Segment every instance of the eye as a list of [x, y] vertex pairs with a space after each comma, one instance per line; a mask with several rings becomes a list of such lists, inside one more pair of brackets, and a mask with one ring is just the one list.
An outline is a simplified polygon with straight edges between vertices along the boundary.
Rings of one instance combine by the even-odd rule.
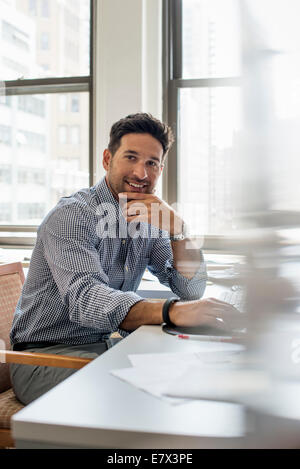
[[158, 167], [158, 163], [152, 160], [148, 162], [149, 165], [153, 167]]

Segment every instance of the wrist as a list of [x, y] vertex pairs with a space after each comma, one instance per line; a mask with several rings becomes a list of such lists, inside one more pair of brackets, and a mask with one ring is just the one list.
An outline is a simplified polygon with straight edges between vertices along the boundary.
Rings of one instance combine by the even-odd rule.
[[176, 326], [176, 322], [172, 319], [174, 319], [173, 315], [174, 316], [171, 312], [173, 310], [174, 304], [180, 299], [176, 298], [169, 298], [164, 302], [162, 310], [162, 316], [163, 324], [164, 322], [167, 326], [174, 327]]
[[175, 326], [179, 326], [180, 324], [180, 315], [181, 309], [180, 305], [178, 301], [176, 301], [170, 305], [169, 310], [169, 316], [170, 320]]
[[187, 238], [187, 227], [184, 221], [182, 219], [181, 221], [180, 228], [177, 228], [177, 230], [172, 232], [170, 232], [170, 240], [173, 241], [179, 241], [183, 240]]

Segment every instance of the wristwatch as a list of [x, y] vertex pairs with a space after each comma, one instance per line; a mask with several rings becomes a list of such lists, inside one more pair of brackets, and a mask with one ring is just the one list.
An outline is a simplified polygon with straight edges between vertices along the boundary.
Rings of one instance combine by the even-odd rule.
[[187, 238], [187, 227], [184, 221], [182, 224], [182, 232], [176, 235], [170, 235], [170, 241], [181, 241]]

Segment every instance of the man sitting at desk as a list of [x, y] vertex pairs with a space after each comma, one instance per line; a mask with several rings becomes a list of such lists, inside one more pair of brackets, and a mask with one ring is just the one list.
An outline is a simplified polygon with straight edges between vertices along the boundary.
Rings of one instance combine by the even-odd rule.
[[[183, 220], [171, 207], [154, 195], [157, 182], [162, 172], [165, 159], [173, 140], [170, 128], [148, 114], [141, 113], [128, 116], [112, 125], [108, 147], [103, 154], [103, 164], [107, 175], [92, 188], [80, 190], [69, 197], [63, 197], [40, 225], [27, 277], [15, 314], [11, 334], [13, 349], [87, 357], [96, 357], [106, 351], [110, 344], [109, 334], [117, 330], [123, 337], [141, 325], [161, 324], [164, 300], [143, 299], [135, 293], [146, 267], [158, 278], [161, 283], [168, 286], [181, 300], [171, 304], [168, 310], [164, 308], [164, 318], [179, 326], [211, 325], [218, 327], [220, 319], [226, 322], [234, 308], [222, 301], [211, 299], [200, 300], [206, 285], [206, 272], [201, 249], [190, 249], [192, 240], [185, 237]], [[11, 377], [16, 396], [25, 404], [30, 402], [76, 371], [71, 369], [17, 365], [11, 365]]]

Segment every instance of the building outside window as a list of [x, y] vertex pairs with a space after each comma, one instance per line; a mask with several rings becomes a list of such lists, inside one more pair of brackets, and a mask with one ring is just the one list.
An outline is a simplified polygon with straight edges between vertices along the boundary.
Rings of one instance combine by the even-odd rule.
[[[92, 1], [88, 0], [77, 2], [70, 0], [16, 0], [12, 2], [0, 1], [0, 79], [4, 84], [0, 91], [0, 189], [1, 196], [0, 213], [0, 231], [6, 224], [22, 231], [22, 225], [38, 225], [51, 208], [57, 203], [59, 197], [69, 194], [82, 187], [88, 187], [92, 181], [92, 134], [90, 123], [90, 93], [92, 93], [92, 83], [90, 61], [90, 46]], [[78, 161], [75, 169], [72, 165], [61, 168], [59, 161], [63, 158], [68, 159], [70, 155]], [[65, 27], [65, 9], [69, 12], [68, 21], [69, 26]], [[62, 44], [72, 45], [72, 51], [64, 48]]]
[[[166, 67], [167, 97], [166, 116], [176, 132], [176, 144], [170, 154], [172, 164], [168, 166], [168, 202], [177, 202], [186, 214], [194, 233], [213, 235], [233, 234], [238, 228], [239, 192], [243, 183], [237, 170], [241, 168], [243, 155], [240, 144], [245, 131], [244, 122], [250, 119], [257, 136], [263, 131], [258, 122], [268, 115], [273, 138], [268, 142], [270, 155], [265, 154], [259, 163], [262, 175], [266, 167], [265, 175], [268, 187], [268, 202], [270, 210], [300, 210], [299, 184], [296, 180], [300, 171], [300, 166], [296, 143], [300, 120], [300, 35], [295, 18], [300, 14], [300, 3], [292, 0], [288, 7], [285, 1], [231, 0], [172, 0], [165, 3], [166, 53], [168, 57]], [[269, 101], [260, 100], [247, 88], [245, 94], [242, 86], [245, 60], [249, 53], [247, 47], [254, 53], [258, 46], [264, 64], [262, 76], [255, 72], [251, 79], [263, 98], [267, 96]], [[248, 171], [242, 167], [243, 177], [247, 179], [252, 170], [250, 157]], [[264, 191], [264, 187], [257, 196], [258, 206]], [[252, 116], [261, 108], [261, 115], [257, 114], [255, 123]], [[177, 180], [177, 191], [173, 182]]]

